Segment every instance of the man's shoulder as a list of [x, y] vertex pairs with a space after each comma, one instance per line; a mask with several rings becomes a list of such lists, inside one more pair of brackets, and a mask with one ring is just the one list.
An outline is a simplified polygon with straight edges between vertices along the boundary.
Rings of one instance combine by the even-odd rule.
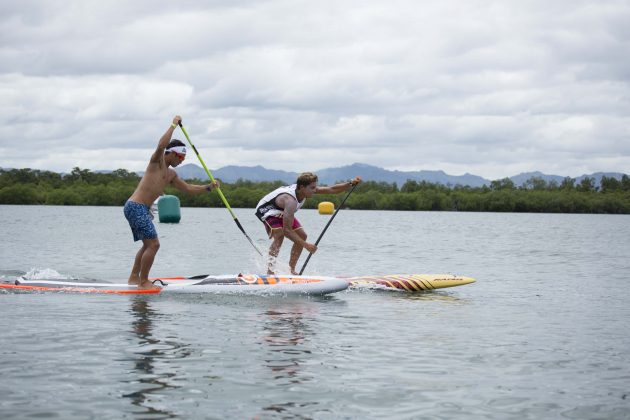
[[278, 197], [290, 197], [294, 199], [295, 189], [291, 186], [285, 186], [277, 189], [276, 192], [278, 193]]
[[176, 171], [173, 168], [169, 167], [168, 166], [167, 171], [168, 175], [170, 180], [172, 180], [178, 177], [178, 175]]
[[294, 196], [289, 193], [285, 192], [283, 192], [276, 197], [277, 202], [284, 204], [295, 203], [297, 204], [297, 200]]

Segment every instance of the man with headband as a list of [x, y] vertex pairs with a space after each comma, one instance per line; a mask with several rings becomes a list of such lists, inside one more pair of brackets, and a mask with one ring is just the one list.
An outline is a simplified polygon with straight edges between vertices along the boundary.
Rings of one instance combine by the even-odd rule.
[[156, 149], [152, 155], [144, 175], [134, 192], [124, 206], [124, 213], [132, 230], [134, 241], [142, 240], [143, 245], [136, 254], [133, 267], [129, 279], [129, 284], [137, 284], [140, 289], [160, 288], [149, 281], [148, 276], [156, 254], [160, 246], [159, 241], [150, 210], [150, 206], [163, 193], [165, 186], [170, 185], [184, 192], [192, 194], [198, 194], [211, 191], [219, 186], [216, 181], [208, 185], [192, 185], [183, 181], [171, 167], [176, 167], [182, 163], [186, 155], [186, 148], [183, 142], [175, 139], [171, 140], [174, 131], [181, 121], [181, 116], [175, 116], [171, 125], [160, 139]]

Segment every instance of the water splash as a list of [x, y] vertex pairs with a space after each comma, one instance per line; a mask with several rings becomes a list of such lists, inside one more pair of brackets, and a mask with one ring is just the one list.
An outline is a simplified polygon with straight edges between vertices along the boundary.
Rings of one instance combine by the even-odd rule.
[[22, 277], [27, 280], [52, 280], [50, 279], [59, 280], [69, 280], [73, 279], [71, 276], [62, 274], [53, 269], [49, 268], [33, 268]]
[[[255, 268], [256, 272], [255, 274], [266, 274], [268, 266], [269, 258], [267, 254], [265, 254], [262, 256], [256, 255], [252, 257], [251, 262]], [[275, 273], [280, 274], [286, 274], [290, 273], [290, 269], [288, 261], [284, 261], [280, 256], [274, 261]]]

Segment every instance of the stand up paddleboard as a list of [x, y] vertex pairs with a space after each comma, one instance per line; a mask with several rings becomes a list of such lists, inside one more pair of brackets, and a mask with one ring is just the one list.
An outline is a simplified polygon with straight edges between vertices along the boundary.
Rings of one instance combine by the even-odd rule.
[[404, 291], [409, 292], [425, 291], [459, 286], [475, 282], [474, 278], [449, 274], [400, 274], [398, 275], [370, 276], [352, 277], [346, 279], [351, 288], [363, 288]]
[[[326, 277], [300, 276], [298, 275], [286, 277], [269, 276], [241, 275], [244, 278], [251, 278], [250, 281], [257, 282], [273, 281], [274, 278], [287, 279], [292, 279], [292, 281], [305, 281], [339, 279], [345, 280], [349, 287], [353, 289], [366, 288], [373, 289], [403, 291], [410, 292], [427, 291], [464, 285], [476, 282], [474, 278], [449, 274], [398, 274], [396, 275], [368, 276], [348, 277]], [[197, 279], [211, 279], [216, 278], [209, 275], [199, 275], [191, 277], [181, 277], [161, 278], [160, 280], [170, 284]]]
[[135, 286], [121, 283], [84, 283], [50, 280], [32, 280], [18, 279], [11, 283], [0, 283], [0, 289], [8, 289], [18, 291], [64, 292], [87, 293], [130, 294], [210, 293], [247, 294], [293, 294], [322, 295], [342, 291], [349, 287], [353, 289], [371, 289], [410, 292], [427, 291], [464, 285], [475, 282], [474, 278], [447, 274], [409, 274], [349, 277], [343, 278], [319, 276], [238, 274], [221, 276], [201, 275], [190, 277], [165, 277], [152, 279], [155, 284], [162, 286], [162, 289], [139, 289]]
[[280, 276], [264, 275], [239, 275], [220, 276], [197, 276], [189, 278], [165, 278], [153, 279], [155, 284], [162, 286], [162, 289], [139, 289], [135, 286], [122, 283], [84, 283], [49, 280], [32, 280], [18, 279], [13, 283], [0, 283], [0, 289], [7, 289], [15, 291], [46, 292], [101, 293], [110, 294], [181, 294], [210, 293], [247, 294], [314, 295], [323, 295], [344, 290], [349, 287], [347, 280], [331, 277]]

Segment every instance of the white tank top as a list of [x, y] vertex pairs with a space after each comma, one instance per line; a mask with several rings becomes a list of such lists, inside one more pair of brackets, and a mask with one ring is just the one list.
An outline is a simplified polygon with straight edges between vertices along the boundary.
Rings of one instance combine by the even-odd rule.
[[302, 207], [306, 200], [306, 198], [299, 202], [296, 195], [297, 184], [293, 184], [293, 185], [281, 187], [264, 196], [257, 204], [255, 215], [262, 221], [271, 216], [282, 216], [284, 209], [277, 206], [275, 199], [282, 194], [288, 194], [294, 198], [298, 204], [296, 211]]

